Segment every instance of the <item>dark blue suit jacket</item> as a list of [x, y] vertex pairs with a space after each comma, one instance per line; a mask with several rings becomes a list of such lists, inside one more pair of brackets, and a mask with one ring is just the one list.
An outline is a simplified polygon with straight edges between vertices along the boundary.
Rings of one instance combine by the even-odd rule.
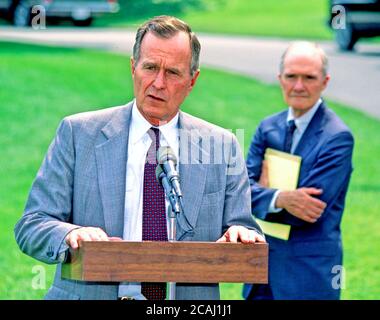
[[[353, 137], [349, 129], [337, 115], [322, 103], [316, 112], [303, 135], [294, 153], [302, 157], [301, 167], [298, 187], [313, 187], [323, 189], [323, 193], [319, 198], [328, 204], [321, 217], [314, 223], [309, 223], [295, 217], [284, 210], [278, 213], [267, 213], [267, 209], [276, 190], [262, 187], [256, 182], [260, 179], [262, 162], [266, 148], [273, 148], [279, 150], [283, 150], [286, 128], [287, 111], [276, 114], [265, 119], [261, 122], [252, 140], [247, 159], [247, 164], [252, 194], [252, 212], [256, 217], [269, 221], [289, 224], [292, 226], [290, 236], [288, 241], [266, 236], [269, 244], [269, 283], [274, 299], [339, 299], [340, 291], [335, 284], [339, 284], [338, 273], [342, 264], [342, 246], [340, 225], [344, 207], [345, 199], [352, 170]], [[243, 295], [246, 299], [252, 286], [244, 285]]]

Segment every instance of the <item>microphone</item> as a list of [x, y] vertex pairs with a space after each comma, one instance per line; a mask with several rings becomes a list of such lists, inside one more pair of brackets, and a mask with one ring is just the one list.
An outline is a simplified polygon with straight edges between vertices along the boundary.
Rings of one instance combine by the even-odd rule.
[[176, 170], [177, 160], [175, 155], [173, 151], [170, 147], [160, 147], [157, 152], [157, 163], [161, 166], [177, 196], [179, 199], [182, 207], [182, 193], [180, 185], [180, 177], [178, 171]]
[[[163, 164], [158, 163], [156, 170], [156, 178], [159, 183], [163, 186], [165, 193], [170, 203], [172, 210], [173, 211], [169, 213], [171, 218], [175, 218], [173, 217], [181, 212], [182, 212], [183, 220], [179, 219], [178, 222], [181, 228], [186, 232], [190, 232], [194, 229], [190, 222], [184, 214], [182, 199], [182, 195], [180, 198], [171, 184], [164, 169]], [[179, 176], [177, 172], [178, 184], [179, 187]], [[168, 147], [166, 151], [170, 150], [172, 154], [172, 150]], [[162, 155], [162, 153], [157, 153], [157, 156]], [[175, 156], [173, 154], [174, 160], [176, 160]], [[172, 214], [176, 214], [173, 216]], [[184, 222], [186, 225], [185, 227]], [[176, 173], [175, 169], [174, 170]]]
[[179, 214], [180, 210], [179, 203], [178, 204], [177, 198], [171, 186], [167, 177], [160, 164], [158, 164], [156, 168], [156, 173], [155, 171], [156, 179], [163, 187], [166, 195], [174, 212]]

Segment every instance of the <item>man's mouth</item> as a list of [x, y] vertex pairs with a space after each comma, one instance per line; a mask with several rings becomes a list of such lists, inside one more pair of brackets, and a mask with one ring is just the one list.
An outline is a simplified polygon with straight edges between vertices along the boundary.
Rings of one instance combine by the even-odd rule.
[[164, 102], [162, 101], [166, 101], [162, 98], [154, 95], [149, 94], [148, 97], [154, 100], [160, 101]]

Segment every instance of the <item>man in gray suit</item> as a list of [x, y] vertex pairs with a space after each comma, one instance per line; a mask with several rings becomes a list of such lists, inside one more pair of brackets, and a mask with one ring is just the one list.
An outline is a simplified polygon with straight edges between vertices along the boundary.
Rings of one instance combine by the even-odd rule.
[[[67, 117], [61, 123], [31, 189], [24, 213], [14, 230], [17, 242], [23, 252], [43, 262], [58, 265], [54, 282], [47, 294], [46, 299], [116, 299], [124, 297], [136, 299], [145, 299], [142, 283], [102, 283], [73, 281], [61, 278], [61, 263], [65, 261], [69, 247], [76, 249], [82, 240], [93, 241], [108, 241], [115, 237], [137, 241], [144, 240], [144, 213], [156, 205], [155, 201], [147, 204], [150, 194], [159, 191], [157, 185], [145, 186], [148, 156], [155, 141], [162, 146], [170, 146], [178, 158], [183, 194], [184, 214], [179, 215], [177, 222], [177, 240], [196, 241], [265, 242], [260, 230], [251, 215], [249, 182], [243, 158], [235, 137], [228, 131], [179, 111], [180, 106], [194, 86], [199, 75], [200, 44], [188, 25], [174, 17], [160, 16], [148, 21], [138, 29], [131, 62], [135, 99], [126, 105]], [[176, 299], [219, 299], [219, 284], [176, 284]], [[155, 137], [150, 134], [160, 132]], [[163, 208], [168, 207], [167, 200]]]

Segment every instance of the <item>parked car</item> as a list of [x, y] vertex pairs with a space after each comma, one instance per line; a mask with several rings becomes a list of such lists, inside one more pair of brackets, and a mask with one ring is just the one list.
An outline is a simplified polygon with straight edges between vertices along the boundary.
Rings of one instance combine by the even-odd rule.
[[94, 17], [107, 13], [113, 13], [118, 12], [119, 8], [118, 0], [34, 0], [0, 0], [0, 12], [2, 16], [10, 21], [17, 26], [26, 26], [30, 25], [33, 17], [33, 13], [32, 8], [37, 5], [43, 6], [47, 19], [70, 20], [76, 25], [81, 26], [88, 26], [92, 24]]
[[[380, 36], [380, 0], [330, 0], [329, 24], [335, 32], [336, 37], [335, 38], [338, 45], [341, 50], [349, 51], [354, 49], [356, 42], [361, 38]], [[343, 10], [345, 15], [345, 28], [334, 28], [332, 23], [334, 19], [338, 15], [342, 16]], [[344, 7], [340, 11], [338, 6]]]

